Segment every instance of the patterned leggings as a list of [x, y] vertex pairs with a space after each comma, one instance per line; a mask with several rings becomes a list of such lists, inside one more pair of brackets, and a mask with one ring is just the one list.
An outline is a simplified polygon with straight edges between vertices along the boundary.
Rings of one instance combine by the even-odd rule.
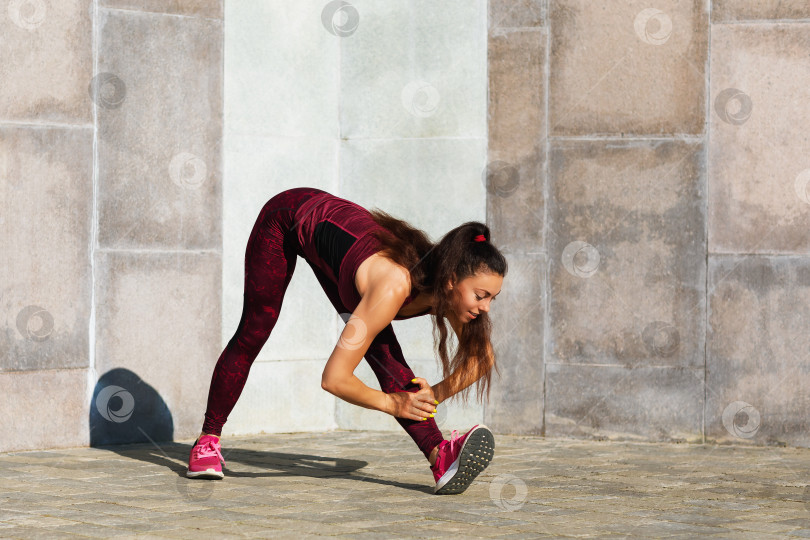
[[[220, 435], [222, 428], [243, 390], [252, 364], [267, 340], [278, 319], [285, 292], [292, 277], [298, 255], [304, 258], [297, 239], [294, 217], [297, 208], [311, 196], [322, 191], [311, 188], [294, 188], [282, 192], [270, 199], [261, 210], [248, 241], [245, 259], [245, 285], [243, 310], [237, 330], [221, 354], [213, 372], [202, 431], [209, 434]], [[379, 381], [381, 390], [386, 393], [401, 391], [418, 391], [418, 385], [410, 382], [415, 376], [405, 360], [391, 323], [374, 338], [365, 356]], [[413, 439], [427, 459], [433, 448], [444, 439], [433, 417], [423, 421], [405, 419], [396, 417], [397, 421]], [[350, 313], [340, 299], [337, 286], [320, 270], [306, 259], [337, 313]]]

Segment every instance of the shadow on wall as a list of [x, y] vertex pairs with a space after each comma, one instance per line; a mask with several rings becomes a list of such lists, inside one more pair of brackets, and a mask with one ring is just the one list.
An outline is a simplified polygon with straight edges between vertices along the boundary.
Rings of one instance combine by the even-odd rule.
[[101, 376], [95, 387], [89, 415], [90, 446], [94, 447], [103, 445], [148, 442], [173, 441], [173, 420], [170, 410], [157, 391], [132, 371], [122, 368], [116, 368]]

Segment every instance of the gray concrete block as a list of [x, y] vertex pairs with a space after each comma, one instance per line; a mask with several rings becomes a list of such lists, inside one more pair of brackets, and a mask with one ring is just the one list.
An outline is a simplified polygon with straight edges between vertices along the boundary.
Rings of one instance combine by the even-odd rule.
[[436, 4], [429, 2], [378, 2], [360, 0], [351, 3], [357, 20], [356, 31], [337, 36], [340, 48], [340, 135], [347, 138], [410, 137], [424, 138], [447, 137], [483, 137], [486, 131], [487, 3], [482, 1], [452, 0]]
[[0, 371], [88, 367], [90, 305], [92, 288], [90, 253], [93, 208], [92, 163], [92, 128], [23, 127], [0, 127], [0, 249], [5, 257], [0, 269], [0, 311], [3, 323], [0, 327]]
[[[803, 25], [763, 25], [736, 24], [715, 26], [712, 33], [710, 115], [709, 247], [711, 253], [810, 253], [810, 236], [806, 233], [810, 225], [810, 167], [806, 159], [807, 142], [804, 127], [810, 120], [810, 108], [798, 105], [810, 99], [807, 82], [807, 51], [810, 46], [810, 28]], [[779, 96], [791, 96], [787, 101]]]
[[552, 2], [549, 7], [551, 42], [549, 89], [549, 136], [609, 135], [630, 134], [634, 135], [691, 134], [698, 135], [704, 133], [706, 62], [708, 51], [708, 0], [696, 0], [668, 4], [661, 8], [625, 2], [603, 3], [596, 10], [591, 0], [564, 0]]
[[99, 5], [103, 7], [124, 9], [141, 11], [158, 12], [169, 14], [215, 18], [222, 19], [223, 15], [223, 0], [106, 0], [99, 0]]
[[[228, 120], [227, 130], [279, 137], [310, 137], [336, 139], [339, 133], [338, 115], [340, 64], [340, 39], [325, 28], [321, 18], [328, 6], [335, 7], [336, 3], [317, 0], [299, 0], [293, 5], [282, 2], [225, 2], [225, 54], [227, 58], [225, 84], [225, 113]], [[339, 21], [342, 14], [335, 13]]]
[[222, 64], [222, 21], [187, 17], [168, 17], [160, 14], [118, 10], [99, 10], [99, 90], [95, 100], [98, 124], [99, 218], [99, 245], [111, 248], [159, 248], [212, 249], [221, 245], [221, 214]]
[[501, 249], [511, 251], [538, 252], [544, 249], [543, 234], [545, 205], [543, 181], [546, 139], [546, 84], [544, 75], [547, 37], [545, 30], [532, 29], [524, 31], [492, 31], [489, 40], [489, 124], [488, 163], [481, 176], [487, 190], [487, 209], [488, 223], [493, 230], [493, 240]]
[[489, 0], [489, 29], [517, 27], [535, 27], [547, 25], [546, 10], [547, 12], [547, 0]]
[[729, 22], [747, 20], [798, 19], [805, 19], [810, 18], [810, 5], [804, 0], [712, 0], [712, 22]]
[[809, 426], [810, 404], [806, 390], [810, 382], [807, 353], [810, 343], [807, 333], [808, 307], [810, 303], [810, 262], [806, 258], [747, 256], [711, 256], [709, 263], [709, 325], [707, 330], [706, 435], [708, 440], [739, 444], [787, 444], [793, 446], [810, 446]]
[[489, 402], [485, 407], [485, 424], [494, 431], [502, 433], [542, 434], [544, 399], [544, 355], [545, 287], [547, 260], [544, 255], [528, 255], [507, 253], [508, 270], [503, 282], [501, 293], [492, 304], [490, 315], [493, 321], [492, 340], [499, 372], [492, 371], [492, 389]]
[[338, 428], [335, 417], [336, 398], [322, 389], [320, 385], [323, 368], [326, 362], [326, 358], [313, 360], [257, 361], [251, 368], [249, 377], [241, 396], [223, 429], [223, 436], [264, 433], [328, 430]]
[[[244, 299], [245, 259], [247, 241], [262, 208], [271, 197], [289, 188], [307, 186], [337, 193], [337, 175], [332, 165], [337, 158], [337, 141], [320, 138], [277, 138], [249, 133], [230, 133], [225, 140], [225, 175], [223, 183], [223, 300], [222, 346], [224, 347], [234, 334], [240, 321]], [[294, 360], [320, 358], [325, 362], [338, 340], [337, 327], [339, 318], [306, 261], [298, 256], [292, 279], [286, 292], [278, 321], [257, 360]], [[313, 327], [321, 330], [313, 333]]]
[[93, 121], [92, 103], [88, 91], [93, 74], [92, 27], [92, 8], [88, 2], [73, 0], [56, 2], [33, 1], [29, 2], [12, 1], [4, 3], [3, 15], [0, 19], [0, 81], [0, 119], [5, 121], [91, 125]]
[[4, 434], [0, 439], [0, 451], [8, 452], [32, 449], [84, 446], [88, 445], [88, 369], [57, 369], [26, 372], [0, 373], [0, 394], [3, 398], [0, 402], [0, 433]]
[[659, 366], [702, 367], [704, 350], [705, 270], [705, 147], [685, 142], [610, 142], [573, 141], [554, 143], [550, 160], [550, 195], [557, 203], [550, 208], [549, 248], [550, 258], [550, 334], [548, 338], [549, 362]]
[[546, 364], [545, 436], [567, 436], [617, 440], [641, 440], [702, 443], [703, 387], [703, 369], [675, 367], [635, 367]]
[[220, 342], [221, 300], [221, 256], [215, 253], [151, 252], [101, 252], [96, 253], [96, 370], [100, 378], [117, 367], [129, 370], [154, 388], [171, 412], [175, 438], [197, 436], [201, 427], [213, 369], [222, 351]]

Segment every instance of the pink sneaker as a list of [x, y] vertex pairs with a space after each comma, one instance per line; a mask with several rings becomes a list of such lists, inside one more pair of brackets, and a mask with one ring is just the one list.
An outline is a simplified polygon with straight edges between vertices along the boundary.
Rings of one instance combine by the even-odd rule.
[[487, 467], [493, 456], [494, 444], [494, 438], [492, 433], [485, 425], [476, 425], [463, 436], [459, 437], [457, 430], [452, 430], [450, 440], [444, 440], [440, 443], [435, 463], [430, 467], [436, 482], [434, 494], [457, 494], [463, 492], [483, 470]]
[[208, 435], [204, 435], [197, 440], [190, 453], [189, 462], [189, 466], [186, 475], [189, 478], [224, 478], [220, 461], [225, 465], [225, 461], [220, 451], [221, 447], [218, 439], [214, 436]]

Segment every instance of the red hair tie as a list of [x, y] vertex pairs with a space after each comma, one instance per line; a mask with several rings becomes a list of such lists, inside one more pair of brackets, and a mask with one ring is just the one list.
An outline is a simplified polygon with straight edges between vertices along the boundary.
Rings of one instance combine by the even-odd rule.
[[473, 239], [477, 242], [482, 242], [486, 240], [485, 236], [482, 234], [480, 234]]

